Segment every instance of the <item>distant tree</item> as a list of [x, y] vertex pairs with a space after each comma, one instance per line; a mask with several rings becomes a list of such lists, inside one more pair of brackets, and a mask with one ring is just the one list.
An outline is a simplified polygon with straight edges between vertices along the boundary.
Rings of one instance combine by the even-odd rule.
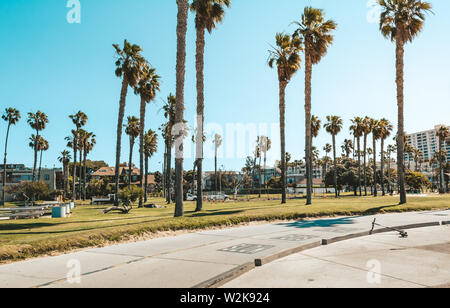
[[16, 109], [11, 107], [10, 108], [6, 108], [4, 114], [2, 115], [2, 119], [8, 123], [5, 141], [4, 163], [4, 168], [2, 186], [2, 205], [4, 205], [6, 200], [5, 199], [5, 191], [4, 191], [7, 179], [7, 151], [9, 135], [11, 125], [16, 125], [19, 121], [21, 118], [20, 112]]

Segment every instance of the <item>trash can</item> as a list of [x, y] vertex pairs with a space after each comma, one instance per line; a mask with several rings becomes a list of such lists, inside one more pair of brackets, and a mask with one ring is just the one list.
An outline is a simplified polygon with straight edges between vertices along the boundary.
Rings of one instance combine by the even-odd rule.
[[52, 210], [52, 218], [65, 218], [66, 216], [66, 206], [61, 206], [59, 207], [53, 207]]
[[67, 204], [63, 206], [66, 208], [66, 214], [70, 214], [71, 212], [71, 205], [70, 204]]

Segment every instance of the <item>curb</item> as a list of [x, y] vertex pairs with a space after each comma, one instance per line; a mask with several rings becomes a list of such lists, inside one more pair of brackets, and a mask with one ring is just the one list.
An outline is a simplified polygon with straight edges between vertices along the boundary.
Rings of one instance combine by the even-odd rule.
[[[310, 243], [286, 250], [267, 257], [255, 259], [254, 262], [249, 262], [239, 266], [224, 273], [216, 276], [191, 288], [217, 288], [257, 267], [259, 267], [290, 255], [321, 246], [323, 246], [347, 240], [371, 235], [369, 231], [365, 231], [327, 239], [322, 239], [322, 241]], [[398, 229], [412, 229], [437, 226], [446, 225], [450, 225], [450, 221], [436, 221], [438, 222], [421, 223], [397, 226], [391, 227]], [[388, 228], [382, 228], [373, 231], [372, 234], [377, 234], [382, 233], [393, 232], [393, 230]]]
[[253, 269], [254, 269], [255, 266], [253, 262], [249, 262], [242, 265], [236, 267], [224, 273], [218, 275], [193, 287], [191, 288], [198, 288], [196, 289], [203, 288], [217, 288], [234, 279], [248, 272]]

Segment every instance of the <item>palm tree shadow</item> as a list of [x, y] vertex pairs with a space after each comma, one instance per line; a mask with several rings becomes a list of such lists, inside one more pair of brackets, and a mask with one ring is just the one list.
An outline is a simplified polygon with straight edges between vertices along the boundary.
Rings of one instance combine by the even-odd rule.
[[399, 205], [397, 204], [393, 205], [383, 206], [367, 209], [367, 210], [363, 212], [363, 215], [367, 216], [369, 215], [373, 215], [381, 212], [385, 209], [389, 208], [396, 207]]
[[298, 228], [302, 228], [325, 227], [333, 227], [343, 225], [349, 225], [354, 224], [354, 218], [358, 218], [357, 217], [353, 217], [351, 218], [347, 218], [327, 219], [311, 221], [300, 221], [285, 223], [280, 223], [277, 225], [282, 226]]

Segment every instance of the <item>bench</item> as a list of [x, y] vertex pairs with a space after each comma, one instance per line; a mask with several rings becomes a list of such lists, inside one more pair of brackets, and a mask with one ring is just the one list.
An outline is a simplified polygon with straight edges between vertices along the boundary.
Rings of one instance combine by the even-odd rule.
[[2, 208], [0, 209], [0, 213], [5, 211], [6, 215], [0, 215], [0, 217], [5, 218], [14, 219], [18, 219], [23, 218], [21, 219], [34, 218], [38, 218], [44, 215], [49, 207], [49, 205], [41, 205], [43, 206], [28, 207], [6, 208]]
[[91, 201], [91, 205], [94, 205], [100, 203], [107, 203], [111, 202], [111, 198], [107, 197], [92, 197]]

